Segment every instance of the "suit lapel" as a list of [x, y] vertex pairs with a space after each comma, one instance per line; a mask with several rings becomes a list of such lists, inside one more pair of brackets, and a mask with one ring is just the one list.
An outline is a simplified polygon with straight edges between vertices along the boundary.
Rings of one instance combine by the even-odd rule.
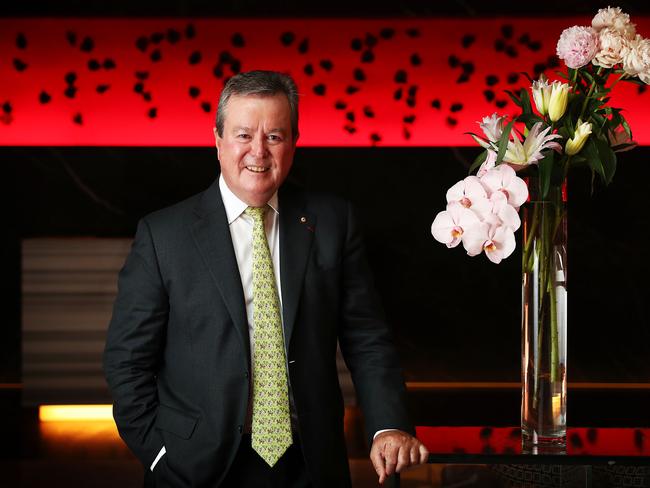
[[286, 189], [282, 187], [279, 194], [280, 228], [280, 266], [283, 318], [287, 348], [290, 343], [304, 279], [305, 270], [315, 230], [316, 220], [314, 215], [306, 212], [304, 202], [293, 189]]
[[192, 225], [192, 234], [207, 267], [221, 295], [236, 328], [247, 357], [250, 357], [250, 349], [248, 323], [246, 318], [245, 301], [239, 272], [226, 215], [217, 180], [204, 192], [195, 210], [198, 220]]

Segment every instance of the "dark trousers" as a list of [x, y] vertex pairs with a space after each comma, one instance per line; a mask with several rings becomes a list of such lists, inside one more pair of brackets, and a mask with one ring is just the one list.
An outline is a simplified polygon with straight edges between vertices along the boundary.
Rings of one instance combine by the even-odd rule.
[[312, 488], [312, 484], [308, 474], [299, 443], [295, 441], [272, 468], [251, 448], [251, 435], [244, 435], [239, 449], [222, 485], [225, 488]]

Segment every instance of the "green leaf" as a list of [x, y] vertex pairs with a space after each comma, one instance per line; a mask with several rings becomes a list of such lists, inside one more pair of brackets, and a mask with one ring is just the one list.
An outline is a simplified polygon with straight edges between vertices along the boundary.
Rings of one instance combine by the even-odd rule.
[[[567, 80], [570, 79], [570, 75], [561, 71], [555, 71], [555, 74], [562, 78], [567, 79]], [[569, 68], [569, 71], [571, 71], [571, 68]]]
[[485, 149], [487, 149], [489, 145], [490, 146], [491, 146], [491, 142], [487, 139], [476, 134], [472, 132], [465, 132], [464, 135], [469, 135], [473, 138], [476, 143]]
[[534, 80], [531, 77], [527, 72], [521, 71], [523, 72], [518, 72], [527, 78], [529, 82], [530, 83], [532, 84]]
[[637, 147], [637, 144], [633, 143], [625, 143], [614, 146], [612, 146], [612, 150], [615, 152], [621, 152], [629, 148], [633, 148]]
[[639, 78], [624, 78], [620, 81], [622, 81], [634, 84], [641, 86], [645, 86], [646, 84], [638, 79]]
[[530, 100], [528, 93], [528, 91], [524, 88], [522, 88], [520, 92], [520, 97], [522, 110], [524, 114], [531, 114], [533, 113]]
[[632, 140], [632, 132], [630, 127], [627, 122], [625, 118], [622, 115], [620, 116], [621, 120], [621, 124], [626, 132], [630, 140]]
[[521, 114], [521, 115], [517, 117], [517, 120], [524, 123], [529, 130], [531, 129], [534, 124], [540, 122], [544, 122], [544, 120], [539, 116], [533, 113], [529, 113], [531, 114]]
[[522, 102], [520, 98], [515, 95], [515, 94], [508, 90], [504, 90], [505, 93], [510, 97], [514, 104], [520, 107], [522, 107]]
[[588, 161], [580, 154], [578, 154], [571, 157], [571, 165], [573, 166], [577, 166], [582, 165]]
[[498, 148], [497, 158], [495, 162], [495, 166], [501, 163], [504, 157], [506, 152], [509, 139], [510, 133], [512, 129], [515, 119], [512, 119], [504, 129], [498, 143], [499, 150]]
[[595, 122], [596, 127], [593, 127], [599, 131], [597, 132], [601, 132], [602, 130], [606, 125], [608, 121], [608, 119], [596, 113], [592, 113], [591, 119]]
[[599, 155], [597, 147], [593, 137], [589, 137], [583, 148], [582, 152], [588, 163], [593, 172], [598, 174], [602, 179], [604, 181], [606, 181], [605, 171]]
[[596, 83], [602, 87], [605, 84], [607, 80], [607, 76], [604, 77], [602, 76], [597, 72], [595, 73], [593, 73], [593, 78], [596, 82]]
[[620, 109], [612, 108], [612, 115], [609, 126], [612, 130], [616, 129], [620, 124], [621, 126], [621, 120], [622, 118], [620, 114]]
[[546, 198], [550, 187], [551, 179], [553, 171], [554, 151], [549, 150], [544, 158], [538, 161], [539, 178], [540, 192], [542, 200]]
[[580, 70], [579, 72], [580, 76], [581, 76], [586, 79], [589, 83], [594, 83], [595, 80], [594, 79], [592, 75], [592, 74], [587, 71]]
[[576, 69], [572, 68], [567, 68], [567, 79], [574, 79], [576, 74]]
[[473, 173], [476, 168], [477, 168], [486, 160], [488, 152], [486, 148], [484, 151], [483, 151], [476, 157], [474, 161], [470, 167], [468, 172], [469, 174]]
[[609, 185], [611, 182], [615, 173], [617, 164], [617, 159], [615, 154], [607, 141], [599, 138], [595, 138], [595, 143], [603, 169], [603, 179], [605, 184]]

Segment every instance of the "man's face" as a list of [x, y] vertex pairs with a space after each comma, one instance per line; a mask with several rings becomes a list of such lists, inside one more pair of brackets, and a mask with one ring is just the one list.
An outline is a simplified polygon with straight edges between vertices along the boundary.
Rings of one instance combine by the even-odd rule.
[[221, 171], [227, 185], [236, 196], [250, 206], [260, 207], [266, 204], [285, 179], [291, 167], [295, 150], [295, 142], [291, 129], [290, 105], [284, 93], [271, 96], [232, 96], [227, 103], [225, 114], [223, 137], [219, 137], [215, 129], [216, 145], [221, 166]]

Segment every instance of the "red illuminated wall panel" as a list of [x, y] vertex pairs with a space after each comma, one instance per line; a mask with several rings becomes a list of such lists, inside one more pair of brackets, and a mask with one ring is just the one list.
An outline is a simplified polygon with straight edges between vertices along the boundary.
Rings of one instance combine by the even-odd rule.
[[[44, 145], [205, 146], [213, 143], [212, 129], [216, 100], [225, 78], [240, 70], [271, 69], [288, 72], [295, 77], [301, 92], [301, 146], [441, 146], [474, 145], [464, 132], [477, 130], [476, 121], [493, 112], [514, 113], [514, 107], [503, 91], [529, 85], [520, 72], [533, 73], [542, 69], [553, 79], [554, 47], [561, 31], [568, 26], [590, 24], [590, 17], [545, 19], [511, 19], [340, 20], [158, 19], [0, 19], [0, 145]], [[626, 114], [639, 144], [650, 145], [650, 94], [634, 85], [621, 83], [611, 103], [628, 109]], [[639, 32], [650, 37], [650, 18], [633, 18]]]

